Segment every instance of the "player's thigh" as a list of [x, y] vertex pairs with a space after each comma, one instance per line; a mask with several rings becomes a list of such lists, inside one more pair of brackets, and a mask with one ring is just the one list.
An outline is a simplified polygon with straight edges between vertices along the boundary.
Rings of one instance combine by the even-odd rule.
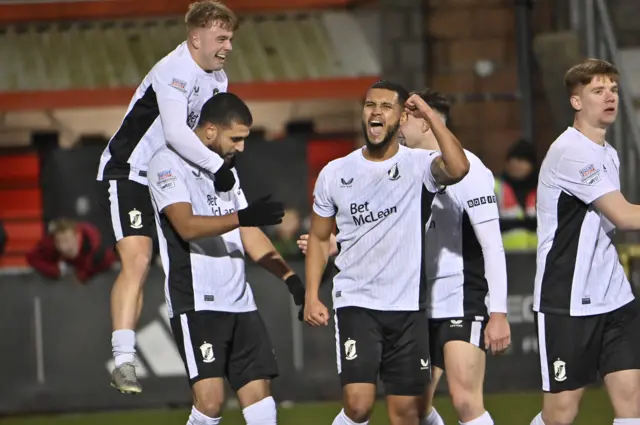
[[[335, 324], [336, 358], [338, 373], [343, 387], [351, 384], [376, 384], [382, 356], [382, 334], [380, 326], [375, 317], [378, 312], [358, 307], [343, 307], [337, 309], [334, 316]], [[359, 388], [356, 386], [349, 386], [349, 388]], [[345, 391], [351, 391], [345, 387]]]
[[155, 229], [155, 220], [149, 192], [147, 186], [128, 180], [110, 180], [101, 183], [100, 188], [101, 192], [100, 203], [103, 210], [110, 223], [112, 231], [112, 236], [116, 243], [116, 248], [121, 259], [123, 267], [140, 266], [139, 263], [149, 263], [152, 255], [152, 239]]
[[600, 360], [600, 371], [617, 417], [640, 417], [640, 338], [638, 338], [638, 329], [640, 329], [640, 303], [636, 300], [606, 315], [606, 320]]
[[443, 349], [449, 390], [454, 399], [458, 395], [462, 396], [469, 395], [481, 395], [483, 386], [486, 363], [486, 352], [484, 348], [484, 330], [486, 326], [486, 320], [453, 319], [448, 321], [445, 326], [441, 326], [441, 339], [444, 343]]
[[567, 315], [557, 315], [537, 313], [535, 318], [539, 348], [539, 356], [543, 391], [554, 394], [580, 389], [594, 382], [598, 375], [598, 362], [600, 357], [603, 332], [603, 316], [572, 317]]
[[275, 352], [263, 320], [260, 313], [256, 310], [251, 312], [235, 313], [236, 323], [233, 333], [232, 346], [229, 354], [228, 373], [228, 379], [231, 387], [238, 395], [242, 395], [241, 403], [248, 406], [270, 395], [268, 382], [279, 375]]
[[424, 312], [418, 311], [414, 312], [395, 312], [389, 314], [390, 319], [385, 322], [385, 335], [380, 373], [380, 377], [385, 386], [385, 391], [388, 396], [422, 396], [425, 392], [431, 376], [431, 370], [429, 349], [428, 320]]
[[171, 320], [172, 331], [177, 347], [182, 358], [189, 381], [191, 386], [204, 379], [215, 378], [225, 379], [230, 349], [234, 331], [235, 319], [232, 313], [205, 311], [190, 311], [174, 316]]

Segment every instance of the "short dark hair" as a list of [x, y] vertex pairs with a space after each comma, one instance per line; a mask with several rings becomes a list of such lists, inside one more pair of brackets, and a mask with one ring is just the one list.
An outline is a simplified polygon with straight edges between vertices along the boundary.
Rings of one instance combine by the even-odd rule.
[[415, 94], [422, 98], [431, 108], [444, 116], [446, 120], [449, 120], [450, 115], [451, 103], [447, 97], [441, 93], [436, 91], [429, 88], [427, 88], [421, 91], [412, 92], [411, 95]]
[[216, 94], [205, 103], [202, 108], [200, 118], [198, 124], [199, 127], [206, 123], [209, 123], [218, 126], [225, 127], [229, 127], [235, 123], [236, 124], [251, 126], [253, 122], [253, 117], [248, 107], [245, 102], [233, 93], [224, 92]]
[[202, 0], [191, 3], [185, 16], [185, 23], [189, 31], [198, 28], [205, 28], [217, 22], [223, 28], [230, 31], [237, 31], [240, 22], [234, 12], [220, 1], [212, 0]]
[[594, 77], [602, 75], [608, 77], [615, 82], [617, 82], [619, 77], [618, 69], [612, 64], [604, 60], [589, 58], [571, 67], [566, 73], [564, 79], [564, 83], [567, 90], [570, 95], [573, 95], [575, 91], [578, 87], [588, 85], [592, 81]]
[[388, 90], [394, 92], [398, 95], [398, 101], [403, 108], [405, 104], [409, 97], [409, 92], [400, 84], [385, 80], [379, 80], [370, 87], [370, 89], [381, 89]]

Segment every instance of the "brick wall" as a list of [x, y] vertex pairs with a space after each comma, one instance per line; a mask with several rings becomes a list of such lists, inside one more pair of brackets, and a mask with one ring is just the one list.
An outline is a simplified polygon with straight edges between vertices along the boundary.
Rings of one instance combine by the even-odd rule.
[[[518, 78], [515, 33], [514, 0], [424, 0], [426, 5], [426, 27], [428, 44], [428, 85], [457, 99], [452, 110], [452, 123], [458, 136], [465, 146], [480, 156], [494, 172], [501, 172], [506, 149], [521, 136], [519, 101], [513, 99], [518, 90]], [[535, 142], [542, 154], [553, 138], [547, 129], [550, 120], [538, 74], [534, 82], [536, 105]], [[546, 0], [537, 0], [532, 23], [535, 32], [549, 30], [552, 20], [550, 2]], [[495, 64], [494, 73], [486, 77], [480, 77], [475, 73], [474, 66], [478, 60], [490, 60]]]

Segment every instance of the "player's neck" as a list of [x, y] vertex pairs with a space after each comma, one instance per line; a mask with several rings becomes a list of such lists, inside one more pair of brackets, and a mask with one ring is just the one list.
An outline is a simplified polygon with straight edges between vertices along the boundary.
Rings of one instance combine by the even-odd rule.
[[599, 145], [603, 146], [605, 141], [606, 135], [606, 128], [597, 127], [589, 125], [576, 119], [574, 119], [573, 127], [582, 134], [589, 139], [595, 143]]
[[394, 156], [399, 150], [399, 144], [396, 138], [387, 143], [382, 146], [372, 146], [367, 144], [363, 150], [363, 155], [365, 159], [378, 162], [384, 161]]
[[436, 139], [431, 135], [433, 134], [427, 134], [422, 138], [419, 143], [416, 147], [421, 149], [430, 150], [440, 151], [440, 149]]
[[200, 61], [197, 54], [197, 50], [190, 44], [192, 43], [187, 42], [187, 46], [191, 56], [193, 60], [203, 71], [208, 72], [212, 72], [212, 70], [208, 69], [203, 65], [202, 61]]

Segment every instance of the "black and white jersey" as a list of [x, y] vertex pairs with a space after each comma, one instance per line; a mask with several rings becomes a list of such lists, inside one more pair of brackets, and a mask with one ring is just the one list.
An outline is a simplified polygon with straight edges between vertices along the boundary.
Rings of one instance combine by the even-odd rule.
[[[427, 311], [430, 318], [471, 318], [488, 315], [489, 287], [485, 271], [485, 261], [482, 248], [474, 230], [474, 226], [487, 221], [500, 219], [494, 191], [494, 178], [492, 173], [475, 154], [465, 150], [470, 166], [469, 173], [459, 183], [446, 187], [437, 193], [432, 205], [432, 215], [428, 224], [426, 257], [429, 298]], [[506, 292], [501, 302], [506, 303]]]
[[569, 127], [551, 146], [541, 166], [537, 194], [538, 247], [534, 299], [534, 310], [543, 313], [582, 316], [606, 313], [621, 307], [634, 299], [630, 284], [625, 274], [610, 236], [615, 226], [591, 205], [598, 198], [610, 192], [620, 190], [619, 169], [620, 164], [616, 150], [608, 144], [601, 146], [591, 141], [573, 127]]
[[193, 214], [203, 216], [221, 216], [248, 207], [235, 170], [236, 184], [232, 191], [219, 193], [215, 191], [212, 178], [200, 169], [188, 163], [166, 146], [154, 154], [149, 164], [148, 173], [149, 186], [156, 217], [160, 252], [165, 275], [165, 294], [170, 317], [189, 311], [208, 310], [230, 312], [246, 312], [256, 310], [253, 294], [245, 275], [245, 256], [240, 230], [236, 229], [221, 236], [203, 238], [187, 242], [181, 238], [163, 213], [167, 206], [182, 202], [191, 204]]
[[137, 89], [130, 103], [126, 114], [119, 129], [112, 138], [101, 156], [97, 179], [101, 181], [115, 179], [128, 179], [147, 185], [146, 174], [149, 160], [155, 152], [166, 144], [165, 130], [166, 124], [161, 121], [169, 118], [161, 116], [159, 103], [164, 100], [184, 103], [184, 121], [192, 129], [196, 126], [204, 103], [216, 93], [227, 91], [228, 80], [224, 71], [206, 72], [195, 63], [185, 41], [154, 66]]
[[361, 149], [326, 165], [320, 173], [315, 185], [313, 211], [321, 217], [335, 217], [338, 230], [336, 237], [341, 249], [334, 263], [339, 270], [334, 279], [333, 298], [335, 308], [353, 306], [385, 311], [415, 311], [426, 307], [426, 279], [424, 259], [424, 227], [430, 215], [430, 205], [437, 187], [430, 170], [432, 160], [438, 156], [435, 151], [413, 150], [400, 145], [399, 152], [386, 161], [375, 162], [365, 159]]

